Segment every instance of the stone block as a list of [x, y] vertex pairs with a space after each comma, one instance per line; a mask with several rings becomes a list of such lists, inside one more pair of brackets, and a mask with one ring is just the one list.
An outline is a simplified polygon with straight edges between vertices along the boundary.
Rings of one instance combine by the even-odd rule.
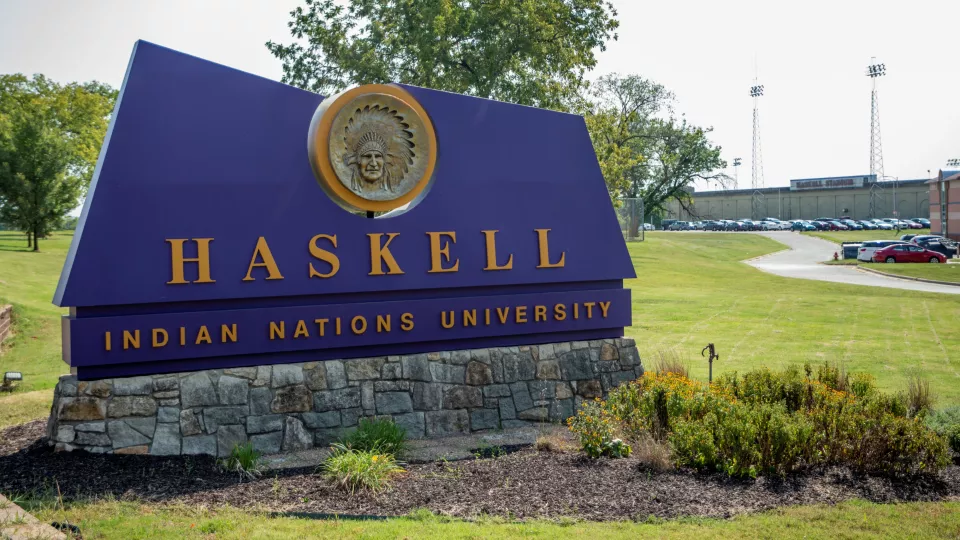
[[336, 360], [323, 362], [326, 370], [326, 376], [328, 388], [332, 390], [343, 388], [347, 386], [347, 378], [343, 362]]
[[356, 426], [363, 415], [363, 409], [359, 408], [354, 408], [350, 409], [345, 409], [340, 411], [341, 423], [342, 427], [352, 427]]
[[73, 426], [65, 425], [67, 426], [59, 426], [55, 438], [55, 442], [68, 443], [72, 443], [77, 435]]
[[320, 429], [314, 432], [314, 439], [315, 445], [320, 447], [327, 446], [341, 438], [345, 435], [348, 430], [344, 428], [332, 428], [330, 429]]
[[469, 386], [460, 385], [447, 387], [444, 391], [443, 398], [443, 409], [458, 409], [482, 407], [483, 403], [482, 393], [480, 388]]
[[170, 391], [161, 391], [153, 393], [153, 397], [157, 399], [175, 399], [179, 401], [180, 394], [178, 390], [172, 390]]
[[553, 359], [556, 357], [555, 349], [553, 344], [544, 344], [538, 346], [538, 356], [540, 361], [548, 360]]
[[572, 350], [571, 344], [568, 342], [560, 342], [554, 344], [555, 354], [559, 356], [569, 352]]
[[623, 337], [625, 338], [618, 338], [615, 343], [621, 348], [636, 348], [636, 343], [633, 338], [629, 338]]
[[512, 420], [502, 420], [501, 425], [502, 429], [512, 429], [526, 427], [528, 427], [532, 424], [528, 421], [511, 419]]
[[508, 397], [512, 396], [509, 385], [503, 384], [498, 384], [496, 385], [490, 385], [483, 388], [483, 392], [484, 396], [489, 397]]
[[470, 412], [471, 430], [495, 429], [499, 428], [499, 424], [500, 418], [497, 410], [483, 409], [478, 409]]
[[564, 382], [557, 382], [555, 388], [555, 399], [565, 399], [572, 398], [574, 395], [568, 383]]
[[274, 431], [279, 431], [283, 429], [283, 415], [275, 414], [277, 415], [251, 416], [246, 417], [247, 432], [250, 434], [271, 432]]
[[409, 380], [429, 382], [433, 381], [430, 369], [431, 364], [425, 355], [419, 354], [411, 356], [405, 356], [401, 358], [402, 372], [404, 378]]
[[381, 369], [381, 379], [390, 380], [394, 380], [403, 378], [402, 371], [402, 364], [398, 362], [394, 363], [385, 363]]
[[157, 392], [178, 391], [179, 393], [179, 381], [177, 377], [168, 377], [159, 378], [153, 379], [153, 391]]
[[313, 397], [315, 412], [321, 412], [351, 408], [357, 408], [361, 406], [360, 388], [356, 387], [349, 387], [336, 390], [316, 392]]
[[218, 381], [219, 401], [221, 405], [238, 405], [247, 404], [249, 383], [247, 379], [223, 375]]
[[408, 391], [412, 390], [410, 381], [399, 380], [395, 381], [377, 381], [373, 383], [374, 392], [385, 392]]
[[105, 398], [110, 396], [112, 392], [111, 384], [110, 380], [100, 380], [98, 381], [82, 381], [78, 382], [78, 394], [92, 396], [101, 398]]
[[469, 416], [466, 410], [445, 410], [443, 411], [430, 411], [425, 413], [425, 432], [427, 437], [440, 437], [454, 435], [461, 435], [469, 433]]
[[464, 384], [465, 380], [465, 367], [446, 364], [442, 364], [435, 362], [430, 362], [430, 370], [433, 380], [439, 382], [457, 384]]
[[572, 351], [564, 355], [559, 362], [562, 376], [566, 380], [579, 380], [590, 379], [594, 377], [593, 370], [591, 366], [590, 359], [589, 349]]
[[505, 382], [504, 377], [503, 363], [502, 359], [503, 355], [499, 350], [490, 350], [490, 365], [494, 383], [500, 384]]
[[514, 403], [518, 411], [531, 408], [534, 404], [528, 389], [527, 383], [523, 382], [518, 382], [510, 385], [511, 392], [513, 396]]
[[275, 454], [280, 452], [283, 439], [283, 431], [277, 431], [271, 433], [252, 435], [250, 438], [250, 442], [254, 450], [263, 454]]
[[175, 407], [179, 408], [180, 403], [179, 398], [171, 398], [169, 399], [158, 399], [157, 401], [159, 406], [164, 407]]
[[626, 366], [633, 366], [641, 364], [640, 358], [636, 348], [630, 347], [632, 348], [624, 348], [620, 349], [620, 361], [621, 365]]
[[235, 446], [242, 445], [247, 442], [247, 436], [243, 426], [237, 425], [231, 425], [227, 426], [221, 426], [216, 430], [217, 448], [217, 455], [220, 457], [225, 457], [229, 455]]
[[341, 426], [341, 416], [339, 411], [330, 411], [322, 413], [307, 412], [302, 414], [303, 420], [308, 428], [315, 429], [337, 427]]
[[361, 407], [367, 411], [374, 411], [375, 407], [374, 390], [374, 383], [371, 381], [366, 381], [361, 384]]
[[70, 375], [62, 375], [59, 379], [56, 389], [62, 397], [76, 397], [78, 392], [77, 385], [78, 382], [76, 376]]
[[299, 365], [291, 364], [285, 365], [276, 365], [272, 367], [272, 373], [271, 388], [280, 388], [293, 385], [298, 385], [303, 384], [304, 380], [303, 368]]
[[229, 406], [225, 407], [213, 407], [205, 408], [203, 412], [203, 419], [205, 428], [207, 433], [216, 433], [221, 426], [243, 424], [244, 420], [248, 413], [248, 408], [241, 406]]
[[438, 384], [433, 383], [415, 382], [413, 388], [413, 405], [416, 410], [436, 410], [440, 409], [442, 402], [442, 386]]
[[187, 455], [217, 455], [217, 439], [216, 435], [202, 435], [198, 436], [191, 436], [182, 438], [182, 454]]
[[273, 395], [270, 389], [265, 387], [257, 387], [250, 390], [249, 398], [250, 414], [258, 415], [269, 414], [271, 411], [271, 404], [273, 400]]
[[424, 437], [425, 433], [425, 417], [423, 412], [415, 412], [411, 413], [394, 415], [393, 418], [394, 423], [405, 430], [407, 438], [412, 439], [420, 439]]
[[253, 387], [261, 387], [268, 386], [270, 383], [272, 375], [272, 366], [257, 366], [257, 374], [252, 384]]
[[386, 357], [374, 357], [372, 358], [360, 358], [348, 360], [344, 364], [348, 381], [355, 381], [379, 379], [381, 375], [381, 369], [386, 362]]
[[520, 411], [517, 415], [519, 419], [524, 420], [542, 422], [548, 421], [549, 413], [547, 407], [536, 407], [522, 411]]
[[218, 400], [218, 396], [212, 382], [206, 372], [199, 372], [183, 378], [180, 382], [180, 394], [181, 404], [184, 409], [202, 406], [216, 405]]
[[292, 452], [304, 450], [313, 447], [313, 440], [312, 436], [304, 427], [301, 421], [293, 417], [286, 417], [284, 423], [284, 431], [282, 447], [282, 452]]
[[635, 374], [633, 370], [627, 370], [625, 371], [616, 372], [611, 374], [611, 386], [615, 387], [628, 382], [635, 380]]
[[326, 368], [323, 364], [319, 364], [315, 367], [303, 372], [305, 381], [307, 386], [311, 391], [326, 390], [328, 389]]
[[571, 343], [571, 349], [574, 350], [585, 349], [589, 348], [589, 342], [585, 341], [575, 341]]
[[105, 419], [106, 415], [106, 402], [100, 399], [89, 397], [79, 397], [75, 398], [60, 398], [59, 411], [58, 418], [62, 421], [78, 421], [101, 420]]
[[77, 424], [73, 428], [77, 431], [95, 432], [104, 433], [106, 430], [106, 422], [92, 422], [90, 423]]
[[275, 396], [271, 404], [271, 412], [278, 413], [305, 412], [310, 411], [312, 402], [312, 396], [307, 387], [302, 385], [288, 386], [280, 388], [275, 391]]
[[578, 381], [576, 384], [576, 394], [585, 398], [591, 399], [602, 397], [603, 391], [599, 380]]
[[[107, 432], [109, 436], [109, 440], [112, 444], [113, 448], [121, 448], [131, 446], [150, 444], [153, 434], [146, 423], [132, 425], [127, 421], [117, 420], [107, 423]], [[150, 436], [143, 433], [143, 431], [150, 431]], [[156, 421], [153, 418], [148, 420]], [[135, 429], [135, 425], [140, 429]]]
[[470, 361], [466, 366], [466, 383], [470, 385], [481, 386], [492, 384], [493, 382], [492, 370], [488, 365], [478, 361]]
[[175, 423], [179, 421], [180, 416], [180, 412], [179, 408], [173, 407], [159, 407], [157, 414], [157, 418], [158, 422], [165, 423]]
[[157, 426], [150, 452], [153, 455], [180, 455], [181, 451], [181, 437], [178, 424], [161, 424]]
[[116, 449], [112, 453], [119, 455], [144, 455], [149, 453], [149, 445], [139, 445], [137, 446], [128, 447]]
[[552, 402], [549, 407], [549, 419], [553, 422], [564, 422], [573, 415], [573, 399], [559, 399]]
[[507, 354], [503, 359], [504, 381], [509, 383], [512, 382], [531, 380], [535, 378], [536, 368], [531, 358], [526, 355], [512, 354]]
[[607, 373], [619, 371], [622, 369], [618, 360], [610, 360], [608, 361], [599, 361], [593, 364], [594, 369], [598, 373]]
[[140, 396], [123, 396], [121, 397], [115, 397], [109, 402], [108, 409], [108, 416], [112, 418], [117, 418], [135, 416], [154, 416], [157, 412], [157, 403], [152, 397]]
[[536, 400], [549, 400], [555, 397], [556, 384], [552, 381], [531, 381], [529, 384], [529, 390], [532, 398]]
[[188, 409], [180, 412], [180, 426], [182, 434], [185, 436], [197, 435], [201, 433], [202, 429], [199, 419], [194, 411]]
[[258, 371], [256, 367], [243, 367], [241, 368], [230, 368], [224, 370], [224, 375], [234, 376], [250, 380], [255, 380], [257, 377], [257, 373]]
[[561, 378], [560, 368], [558, 362], [555, 360], [548, 360], [544, 361], [540, 361], [536, 366], [536, 378], [542, 380], [556, 380]]
[[408, 392], [382, 392], [376, 394], [375, 398], [376, 412], [379, 414], [398, 414], [413, 412], [413, 405], [411, 397]]
[[149, 395], [152, 393], [154, 380], [149, 376], [139, 376], [141, 377], [120, 378], [114, 379], [113, 388], [113, 396]]
[[599, 358], [600, 361], [612, 361], [619, 360], [620, 357], [618, 349], [609, 343], [605, 343], [600, 347]]

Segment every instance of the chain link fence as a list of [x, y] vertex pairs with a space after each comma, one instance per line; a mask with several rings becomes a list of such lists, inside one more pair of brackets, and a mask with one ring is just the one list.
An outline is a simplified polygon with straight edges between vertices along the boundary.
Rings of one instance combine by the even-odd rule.
[[625, 240], [630, 241], [643, 241], [645, 230], [645, 218], [643, 200], [636, 198], [625, 198], [620, 200], [620, 205], [616, 208], [619, 224]]

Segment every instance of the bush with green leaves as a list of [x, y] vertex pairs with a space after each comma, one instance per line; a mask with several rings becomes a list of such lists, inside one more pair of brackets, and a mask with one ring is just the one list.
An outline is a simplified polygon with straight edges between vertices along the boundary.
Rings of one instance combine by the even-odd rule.
[[367, 490], [373, 492], [378, 492], [384, 490], [395, 475], [405, 472], [402, 466], [392, 454], [350, 448], [336, 442], [332, 447], [332, 453], [324, 462], [321, 467], [323, 476], [352, 494], [359, 490]]
[[960, 406], [955, 406], [936, 412], [927, 416], [926, 421], [928, 426], [940, 435], [945, 438], [954, 452], [960, 454]]
[[355, 450], [383, 454], [390, 454], [394, 456], [401, 456], [406, 449], [406, 433], [405, 429], [397, 425], [391, 419], [379, 419], [361, 418], [358, 427], [347, 434], [338, 441], [344, 447]]
[[721, 471], [732, 476], [781, 475], [816, 465], [846, 465], [865, 473], [906, 474], [938, 470], [949, 461], [945, 440], [922, 422], [927, 409], [910, 405], [906, 393], [889, 395], [878, 392], [870, 376], [846, 373], [828, 363], [817, 370], [816, 377], [808, 365], [803, 373], [795, 368], [779, 372], [763, 369], [723, 375], [711, 386], [673, 373], [647, 373], [640, 379], [612, 390], [607, 400], [587, 404], [569, 425], [579, 435], [583, 452], [594, 456], [603, 443], [621, 435], [633, 443], [649, 436], [670, 446], [674, 464], [701, 469]]
[[240, 445], [234, 445], [229, 456], [221, 460], [221, 467], [225, 470], [238, 473], [242, 481], [244, 479], [252, 480], [262, 476], [262, 457], [261, 453], [254, 449], [250, 442]]

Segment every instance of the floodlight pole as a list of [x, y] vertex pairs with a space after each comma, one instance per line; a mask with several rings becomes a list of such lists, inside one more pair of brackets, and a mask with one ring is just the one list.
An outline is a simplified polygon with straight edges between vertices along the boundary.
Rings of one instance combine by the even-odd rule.
[[881, 63], [876, 63], [876, 58], [873, 57], [870, 64], [867, 69], [866, 75], [871, 78], [871, 103], [870, 144], [870, 174], [877, 178], [883, 178], [884, 175], [879, 115], [878, 94], [877, 86], [878, 84], [878, 78], [886, 74], [885, 64]]
[[758, 219], [761, 212], [760, 207], [761, 190], [764, 184], [760, 138], [758, 105], [759, 97], [763, 95], [764, 89], [763, 85], [759, 85], [755, 79], [754, 84], [750, 89], [750, 95], [753, 99], [753, 128], [752, 155], [751, 188], [753, 192], [752, 208], [753, 218]]

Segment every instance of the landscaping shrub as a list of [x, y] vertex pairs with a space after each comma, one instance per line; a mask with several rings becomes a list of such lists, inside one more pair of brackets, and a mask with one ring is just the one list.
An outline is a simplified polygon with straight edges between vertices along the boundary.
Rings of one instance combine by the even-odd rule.
[[358, 427], [339, 440], [344, 447], [355, 450], [383, 454], [390, 454], [394, 456], [400, 456], [406, 449], [406, 434], [405, 429], [395, 424], [391, 419], [375, 419], [361, 418]]
[[643, 434], [633, 445], [634, 450], [633, 453], [637, 460], [647, 467], [657, 471], [664, 471], [673, 468], [673, 464], [669, 447], [666, 443], [658, 441], [648, 434]]
[[908, 413], [910, 417], [924, 415], [932, 409], [934, 399], [929, 386], [929, 381], [923, 379], [916, 375], [911, 375], [908, 380], [907, 391], [907, 397]]
[[667, 373], [673, 373], [685, 377], [689, 377], [689, 369], [688, 362], [685, 362], [678, 351], [674, 349], [670, 349], [664, 350], [662, 349], [657, 351], [657, 358], [655, 362], [654, 370], [658, 373], [664, 374]]
[[810, 378], [813, 371], [808, 365], [803, 372], [794, 367], [777, 373], [764, 368], [739, 375], [735, 372], [718, 377], [712, 386], [671, 373], [648, 373], [640, 379], [612, 390], [607, 400], [589, 403], [569, 422], [585, 453], [593, 458], [603, 454], [603, 445], [620, 436], [635, 444], [648, 438], [669, 444], [673, 463], [700, 469], [718, 470], [733, 476], [756, 476], [760, 474], [783, 474], [820, 464], [841, 464], [865, 472], [903, 474], [934, 470], [948, 463], [945, 441], [910, 413], [909, 399], [902, 395], [887, 395], [877, 391], [871, 377], [846, 374], [842, 369], [826, 363], [818, 369], [816, 379]]
[[245, 478], [251, 480], [258, 478], [262, 473], [261, 453], [254, 449], [250, 442], [240, 445], [234, 445], [229, 456], [221, 461], [221, 467], [228, 471], [240, 474], [241, 481]]
[[379, 492], [387, 487], [392, 477], [405, 471], [393, 455], [374, 451], [362, 450], [347, 447], [341, 444], [334, 444], [332, 453], [324, 462], [322, 466], [322, 473], [324, 477], [334, 482], [339, 486], [352, 494], [359, 490], [368, 490], [372, 492]]
[[960, 406], [953, 406], [927, 416], [926, 420], [928, 426], [941, 436], [945, 438], [954, 452], [960, 454]]

